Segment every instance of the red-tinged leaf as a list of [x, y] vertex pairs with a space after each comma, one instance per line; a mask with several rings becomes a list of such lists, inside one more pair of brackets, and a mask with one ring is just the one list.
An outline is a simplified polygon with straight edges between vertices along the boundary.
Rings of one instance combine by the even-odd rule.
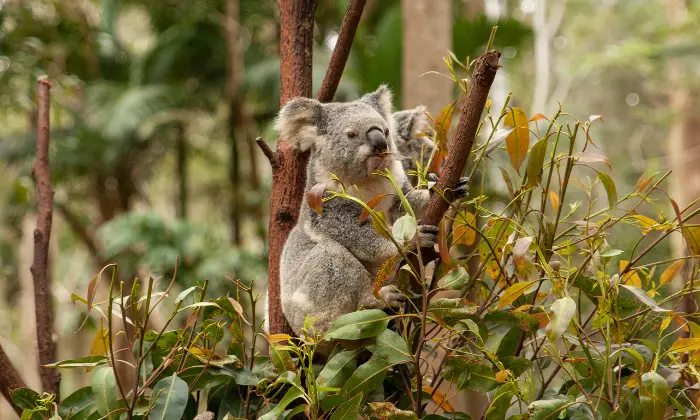
[[525, 262], [525, 257], [534, 238], [532, 237], [524, 237], [518, 239], [515, 244], [513, 248], [513, 259], [515, 263], [516, 267], [522, 267]]
[[476, 240], [476, 231], [469, 226], [474, 226], [476, 218], [475, 215], [465, 210], [460, 210], [455, 217], [453, 231], [453, 243], [458, 244], [463, 244], [469, 246], [474, 244]]
[[514, 190], [512, 182], [508, 174], [503, 168], [499, 167], [500, 170], [502, 174], [504, 180], [507, 186], [509, 192], [511, 196], [515, 196], [515, 190]]
[[383, 263], [378, 271], [373, 284], [375, 289], [373, 290], [375, 297], [379, 298], [379, 291], [383, 286], [386, 280], [390, 277], [393, 272], [397, 262], [397, 254], [387, 260]]
[[[366, 204], [370, 209], [374, 210], [377, 206], [386, 196], [395, 194], [381, 194], [376, 196], [369, 200]], [[361, 212], [359, 224], [363, 224], [369, 217], [371, 215], [367, 209], [363, 207], [362, 214]]]
[[555, 212], [558, 212], [560, 204], [559, 199], [559, 195], [558, 197], [557, 193], [550, 189], [549, 192], [550, 203]]
[[685, 225], [682, 229], [683, 234], [693, 255], [696, 256], [700, 255], [700, 225]]
[[513, 106], [504, 119], [504, 127], [513, 127], [516, 129], [508, 135], [506, 139], [506, 147], [512, 165], [518, 172], [520, 167], [525, 159], [529, 146], [529, 131], [527, 118], [524, 112], [519, 108]]
[[116, 264], [109, 264], [101, 269], [99, 273], [90, 281], [88, 285], [87, 298], [87, 307], [86, 316], [82, 323], [76, 332], [79, 332], [84, 326], [89, 318], [89, 315], [93, 307], [94, 297], [95, 299], [97, 289], [96, 288], [97, 283], [101, 278], [103, 273], [107, 268], [112, 267], [116, 267]]
[[243, 313], [244, 315], [244, 311], [243, 308], [238, 301], [230, 297], [228, 297], [228, 299], [230, 303], [236, 312], [243, 318], [244, 318]]
[[322, 212], [323, 196], [326, 189], [326, 183], [320, 183], [313, 186], [306, 194], [306, 199], [308, 204], [310, 208], [316, 210], [320, 215]]
[[684, 260], [679, 260], [670, 265], [661, 275], [659, 285], [665, 284], [671, 281], [680, 274], [682, 268], [684, 264]]
[[527, 291], [534, 283], [534, 281], [528, 281], [530, 282], [517, 283], [507, 288], [501, 296], [497, 305], [496, 309], [499, 309], [512, 303], [519, 297]]
[[444, 264], [450, 267], [451, 263], [451, 258], [449, 252], [449, 247], [447, 241], [447, 222], [445, 217], [440, 222], [438, 226], [438, 248], [440, 256]]
[[188, 317], [186, 323], [185, 329], [187, 329], [194, 326], [198, 318], [199, 312], [199, 310], [194, 310]]
[[672, 199], [670, 199], [672, 206], [676, 215], [676, 219], [678, 222], [681, 228], [682, 228], [682, 219], [680, 210], [678, 205], [676, 201]]
[[533, 317], [538, 320], [539, 324], [538, 329], [540, 329], [544, 328], [548, 325], [550, 320], [549, 319], [548, 314], [545, 312], [539, 312], [534, 314], [533, 313]]
[[589, 122], [592, 122], [596, 120], [600, 120], [602, 123], [603, 119], [602, 115], [592, 115], [590, 116], [589, 117]]
[[541, 113], [537, 113], [531, 117], [529, 121], [533, 121], [546, 120], [548, 121], [548, 118], [542, 114]]
[[267, 334], [265, 335], [270, 344], [275, 343], [291, 340], [293, 338], [289, 335], [287, 334], [283, 334], [279, 333], [281, 334]]
[[611, 169], [611, 161], [605, 156], [599, 153], [588, 151], [584, 152], [581, 152], [573, 154], [573, 158], [577, 159], [579, 162], [592, 163], [597, 163], [601, 162], [606, 164]]
[[700, 349], [700, 338], [681, 338], [674, 342], [668, 351], [681, 353], [693, 351]]
[[642, 173], [642, 174], [638, 180], [636, 186], [636, 191], [640, 193], [644, 192], [652, 182], [654, 179], [656, 175], [655, 174], [647, 178], [645, 173]]
[[676, 322], [677, 322], [681, 329], [682, 330], [688, 332], [690, 331], [690, 328], [686, 319], [679, 315], [673, 313], [673, 317]]
[[438, 407], [442, 408], [445, 412], [454, 413], [455, 410], [448, 401], [446, 395], [440, 391], [433, 388], [433, 387], [427, 386], [423, 387], [423, 391], [431, 395], [432, 400]]

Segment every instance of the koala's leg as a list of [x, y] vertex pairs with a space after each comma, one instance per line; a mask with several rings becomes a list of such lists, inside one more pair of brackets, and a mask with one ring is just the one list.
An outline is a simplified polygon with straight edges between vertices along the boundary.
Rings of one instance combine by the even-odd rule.
[[314, 320], [313, 326], [316, 333], [320, 335], [325, 334], [339, 316], [352, 312], [358, 309], [360, 302], [367, 294], [372, 295], [372, 279], [370, 274], [358, 259], [346, 248], [336, 241], [329, 239], [323, 239], [308, 254], [299, 268], [296, 272], [298, 286], [291, 296], [285, 297], [285, 314], [292, 328], [296, 334], [300, 334], [307, 315]]

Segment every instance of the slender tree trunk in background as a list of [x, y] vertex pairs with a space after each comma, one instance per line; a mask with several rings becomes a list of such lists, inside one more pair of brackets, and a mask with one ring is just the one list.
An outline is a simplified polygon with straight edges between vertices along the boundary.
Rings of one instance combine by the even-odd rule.
[[257, 237], [261, 240], [264, 252], [267, 252], [267, 245], [266, 212], [265, 208], [266, 202], [262, 198], [263, 193], [260, 178], [260, 168], [258, 164], [258, 158], [257, 149], [253, 135], [253, 122], [248, 113], [244, 110], [244, 133], [249, 161], [248, 172], [248, 180], [250, 187], [256, 194], [253, 212], [255, 220]]
[[[44, 78], [40, 78], [38, 82], [37, 142], [36, 149], [36, 159], [31, 167], [37, 190], [38, 209], [37, 214], [37, 226], [34, 232], [34, 258], [31, 268], [31, 272], [34, 279], [34, 287], [37, 342], [39, 351], [39, 361], [42, 366], [56, 362], [56, 344], [53, 338], [53, 302], [51, 290], [51, 278], [49, 270], [49, 246], [51, 233], [53, 210], [53, 191], [51, 183], [49, 160], [50, 106], [50, 82]], [[56, 369], [39, 367], [43, 391], [56, 395], [56, 402], [60, 401], [60, 372]]]
[[[671, 179], [671, 196], [682, 209], [700, 196], [700, 152], [700, 135], [697, 130], [700, 119], [700, 102], [697, 98], [699, 93], [692, 85], [694, 81], [684, 71], [682, 59], [671, 57], [668, 62], [667, 71], [670, 85], [669, 102], [673, 118], [669, 133], [668, 146], [670, 161], [670, 166], [674, 173]], [[687, 6], [684, 0], [667, 0], [666, 4], [668, 21], [671, 31], [676, 30], [687, 18]], [[679, 289], [683, 287], [684, 281], [695, 273], [693, 266], [698, 262], [694, 259], [689, 259], [684, 266], [684, 275], [680, 276], [674, 285]], [[680, 235], [674, 235], [672, 245], [674, 253], [678, 257], [687, 255], [688, 251]], [[684, 300], [682, 310], [687, 313], [695, 313], [698, 309], [693, 295], [688, 295]], [[688, 223], [700, 223], [700, 217], [696, 217]]]
[[[291, 329], [285, 319], [282, 311], [280, 297], [280, 260], [283, 247], [298, 218], [306, 181], [306, 172], [309, 156], [308, 152], [300, 152], [280, 137], [274, 155], [268, 155], [273, 168], [273, 177], [270, 200], [268, 273], [268, 326], [271, 333], [290, 333]], [[299, 96], [308, 97], [312, 96], [312, 61], [314, 16], [319, 0], [279, 0], [281, 28], [280, 41], [281, 85], [280, 105], [283, 106], [291, 99]]]
[[231, 232], [231, 242], [237, 246], [241, 246], [241, 232], [242, 200], [240, 194], [241, 188], [239, 142], [245, 139], [240, 133], [239, 127], [242, 122], [242, 111], [243, 103], [240, 98], [239, 88], [243, 79], [244, 66], [243, 53], [240, 42], [240, 6], [238, 0], [226, 0], [226, 18], [224, 27], [226, 35], [227, 61], [226, 88], [226, 94], [229, 104], [228, 128], [230, 144], [229, 178], [231, 193], [230, 211], [229, 215]]
[[435, 75], [420, 76], [429, 71], [438, 71], [442, 73], [445, 69], [444, 58], [452, 47], [452, 1], [416, 0], [401, 0], [403, 21], [402, 28], [403, 45], [402, 50], [402, 108], [411, 108], [421, 104], [426, 106], [428, 111], [434, 116], [438, 115], [440, 111], [452, 101], [453, 82], [446, 78]]
[[187, 219], [188, 209], [188, 191], [187, 187], [188, 173], [188, 145], [184, 123], [178, 121], [176, 130], [177, 134], [176, 144], [177, 162], [178, 186], [178, 197], [177, 214], [180, 219]]
[[547, 0], [539, 0], [536, 4], [533, 16], [533, 29], [535, 41], [534, 46], [535, 60], [534, 58], [535, 74], [535, 85], [533, 95], [533, 101], [530, 110], [530, 114], [541, 112], [546, 113], [545, 106], [550, 88], [550, 73], [551, 41], [552, 37], [551, 30], [548, 26], [546, 17], [547, 13]]

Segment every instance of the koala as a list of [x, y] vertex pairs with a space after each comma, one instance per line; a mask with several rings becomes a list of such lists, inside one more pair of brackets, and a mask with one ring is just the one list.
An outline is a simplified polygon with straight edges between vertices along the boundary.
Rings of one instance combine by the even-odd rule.
[[[400, 305], [404, 296], [392, 286], [380, 288], [378, 299], [373, 293], [373, 281], [382, 263], [398, 253], [394, 243], [378, 234], [369, 220], [359, 223], [363, 207], [347, 199], [334, 198], [323, 202], [321, 213], [310, 208], [306, 200], [302, 204], [299, 219], [283, 249], [280, 272], [282, 306], [285, 317], [296, 334], [300, 334], [307, 316], [314, 320], [314, 331], [322, 336], [338, 317], [357, 310], [361, 307], [383, 309]], [[373, 172], [388, 169], [418, 216], [427, 205], [431, 194], [425, 189], [414, 189], [409, 182], [401, 162], [397, 159], [398, 151], [392, 135], [394, 131], [391, 109], [391, 93], [385, 85], [353, 102], [323, 104], [313, 99], [299, 98], [290, 101], [280, 112], [276, 123], [280, 137], [311, 153], [307, 174], [306, 191], [323, 182], [327, 191], [341, 191], [340, 182], [330, 178], [331, 173], [347, 188], [347, 193], [367, 201], [381, 194], [388, 194], [374, 209], [386, 211], [388, 224], [392, 223], [401, 215], [401, 207], [394, 188], [388, 179]], [[436, 242], [437, 228], [433, 226], [419, 226], [417, 234], [419, 247], [432, 247]], [[410, 249], [416, 244], [413, 240], [406, 248]]]
[[426, 136], [420, 134], [427, 133], [430, 129], [430, 125], [429, 120], [426, 114], [425, 107], [421, 105], [413, 109], [406, 110], [395, 112], [393, 115], [395, 130], [395, 141], [400, 155], [402, 156], [401, 161], [411, 184], [415, 187], [419, 181], [417, 176], [408, 174], [409, 171], [417, 171], [419, 162], [422, 168], [428, 165], [435, 146], [432, 140]]

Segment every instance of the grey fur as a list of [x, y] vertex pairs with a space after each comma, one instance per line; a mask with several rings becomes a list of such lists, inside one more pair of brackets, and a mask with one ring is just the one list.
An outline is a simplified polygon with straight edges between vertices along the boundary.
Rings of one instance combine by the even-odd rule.
[[[394, 286], [384, 286], [379, 293], [381, 300], [374, 297], [372, 283], [381, 264], [398, 253], [394, 244], [377, 233], [369, 220], [359, 224], [362, 207], [348, 199], [334, 198], [323, 203], [323, 210], [321, 214], [310, 208], [305, 199], [302, 205], [299, 220], [286, 243], [282, 254], [280, 278], [282, 309], [295, 334], [300, 334], [307, 316], [314, 320], [313, 326], [317, 335], [325, 334], [337, 317], [357, 310], [361, 307], [382, 309], [399, 306], [403, 297]], [[354, 102], [324, 104], [308, 99], [294, 99], [281, 110], [277, 124], [280, 130], [280, 136], [302, 148], [311, 150], [306, 187], [306, 192], [319, 183], [325, 183], [327, 190], [341, 191], [340, 185], [329, 177], [332, 172], [346, 186], [347, 192], [368, 201], [379, 194], [395, 194], [394, 188], [386, 178], [371, 173], [378, 167], [389, 168], [419, 218], [429, 199], [429, 191], [413, 189], [397, 156], [397, 149], [392, 136], [395, 132], [391, 110], [391, 94], [387, 86], [382, 87]], [[375, 208], [386, 210], [388, 223], [393, 223], [402, 213], [401, 207], [395, 195], [389, 195]], [[434, 246], [437, 230], [432, 226], [420, 226], [418, 236], [419, 246]], [[374, 155], [370, 143], [378, 134], [374, 128], [385, 134], [387, 154], [383, 159]], [[347, 136], [352, 130], [354, 137]]]
[[[413, 109], [400, 111], [393, 114], [393, 118], [395, 123], [395, 139], [399, 153], [402, 157], [401, 161], [406, 172], [418, 170], [418, 161], [423, 168], [428, 165], [431, 156], [435, 147], [433, 141], [423, 134], [430, 132], [430, 127], [429, 120], [425, 112], [425, 107], [421, 105]], [[408, 174], [409, 180], [414, 187], [418, 181], [418, 176]]]

